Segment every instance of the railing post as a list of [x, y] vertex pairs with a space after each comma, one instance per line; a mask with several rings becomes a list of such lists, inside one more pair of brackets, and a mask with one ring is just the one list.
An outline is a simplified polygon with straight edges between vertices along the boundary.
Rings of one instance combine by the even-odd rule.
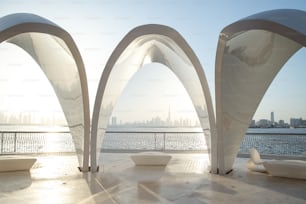
[[17, 133], [15, 131], [14, 136], [14, 153], [16, 153], [16, 143], [17, 137]]
[[164, 144], [163, 149], [165, 152], [166, 148], [165, 150], [166, 144], [166, 132], [164, 132], [163, 136]]
[[5, 133], [2, 133], [1, 136], [1, 155], [3, 152], [3, 134]]
[[157, 148], [156, 144], [157, 146], [156, 142], [157, 143], [156, 133], [154, 133], [154, 137], [155, 143], [155, 150], [158, 150], [156, 148]]

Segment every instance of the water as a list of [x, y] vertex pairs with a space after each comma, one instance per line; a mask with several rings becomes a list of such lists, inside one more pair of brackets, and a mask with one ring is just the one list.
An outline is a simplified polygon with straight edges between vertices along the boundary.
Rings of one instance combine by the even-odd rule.
[[26, 126], [2, 125], [0, 128], [0, 154], [23, 153], [30, 153], [69, 152], [74, 152], [75, 150], [74, 144], [72, 140], [71, 135], [69, 132], [69, 128], [60, 126]]
[[288, 129], [290, 128], [279, 129], [281, 128], [255, 129], [250, 128], [247, 132], [248, 133], [245, 137], [240, 147], [240, 153], [248, 153], [248, 149], [255, 147], [262, 154], [281, 155], [302, 156], [306, 156], [306, 128]]
[[[139, 128], [137, 129], [109, 129], [104, 138], [102, 146], [102, 150], [147, 150], [190, 151], [206, 151], [206, 145], [203, 133], [197, 133], [202, 130], [199, 128], [194, 129], [186, 128]], [[0, 126], [0, 154], [23, 153], [38, 153], [61, 152], [74, 152], [74, 146], [68, 127], [56, 127], [30, 126], [24, 127], [4, 126]], [[262, 154], [282, 155], [301, 156], [306, 156], [306, 128], [298, 129], [249, 129], [241, 145], [239, 153], [248, 153], [248, 149], [254, 147]], [[16, 131], [19, 133], [5, 133], [2, 131]], [[123, 133], [128, 131], [137, 131], [142, 133]], [[122, 131], [122, 133], [112, 132], [110, 131]], [[30, 131], [32, 132], [26, 133], [23, 131]], [[41, 131], [49, 131], [44, 133]]]
[[260, 135], [246, 135], [240, 147], [240, 153], [248, 153], [248, 150], [253, 147], [257, 149], [261, 154], [265, 154], [284, 155], [306, 156], [306, 135], [275, 135], [264, 134]]
[[203, 134], [201, 128], [119, 128], [108, 128], [103, 141], [102, 148], [108, 150], [106, 149], [129, 150], [167, 150], [173, 151], [177, 150], [188, 151], [203, 151], [207, 149], [205, 139]]

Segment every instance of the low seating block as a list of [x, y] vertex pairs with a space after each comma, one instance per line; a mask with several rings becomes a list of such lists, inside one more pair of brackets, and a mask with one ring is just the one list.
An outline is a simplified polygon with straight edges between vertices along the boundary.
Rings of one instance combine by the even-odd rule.
[[276, 160], [272, 161], [266, 161], [262, 163], [270, 175], [275, 176], [291, 178], [306, 179], [306, 161], [298, 160]]
[[36, 161], [37, 159], [32, 157], [14, 156], [0, 156], [0, 172], [15, 171], [26, 171], [30, 170]]
[[159, 152], [141, 152], [143, 153], [139, 153], [131, 155], [130, 157], [136, 165], [156, 165], [163, 166], [167, 165], [170, 160], [172, 157], [172, 156]]
[[252, 148], [248, 151], [250, 151], [250, 161], [249, 159], [246, 165], [249, 170], [253, 171], [262, 172], [266, 172], [273, 176], [292, 178], [302, 179], [306, 179], [306, 161], [300, 160], [279, 160], [265, 161], [261, 160], [259, 152], [254, 148]]

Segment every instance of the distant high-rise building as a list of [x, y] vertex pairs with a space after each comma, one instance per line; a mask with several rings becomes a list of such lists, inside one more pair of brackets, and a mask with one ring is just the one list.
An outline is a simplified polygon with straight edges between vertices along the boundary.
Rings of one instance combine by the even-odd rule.
[[271, 112], [271, 121], [273, 125], [275, 121], [274, 120], [274, 112]]
[[281, 127], [285, 127], [285, 123], [284, 120], [279, 120], [279, 126]]
[[256, 127], [256, 121], [254, 120], [252, 120], [249, 126], [249, 127], [253, 128]]
[[171, 115], [170, 104], [168, 110], [167, 124], [167, 125], [171, 125]]
[[303, 122], [302, 118], [290, 118], [290, 126], [293, 127], [300, 127], [302, 124], [302, 120]]
[[116, 126], [117, 124], [117, 117], [113, 116], [115, 117], [112, 117], [112, 126]]
[[259, 120], [256, 124], [256, 126], [263, 128], [267, 128], [271, 127], [271, 122], [270, 121], [265, 119], [263, 119]]

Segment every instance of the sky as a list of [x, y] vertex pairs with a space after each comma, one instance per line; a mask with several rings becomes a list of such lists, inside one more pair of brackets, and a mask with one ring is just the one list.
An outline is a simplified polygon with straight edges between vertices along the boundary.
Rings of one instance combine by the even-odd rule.
[[[249, 1], [235, 0], [231, 1], [211, 0], [191, 0], [187, 1], [167, 0], [133, 0], [127, 1], [101, 0], [97, 1], [71, 0], [62, 1], [58, 0], [47, 1], [37, 0], [1, 0], [0, 5], [0, 16], [21, 12], [37, 14], [52, 21], [70, 33], [75, 41], [81, 53], [86, 68], [89, 90], [91, 111], [92, 111], [98, 84], [104, 67], [110, 55], [120, 41], [129, 31], [138, 26], [151, 23], [167, 25], [177, 30], [192, 48], [202, 64], [209, 86], [214, 104], [215, 89], [214, 71], [216, 48], [220, 31], [228, 25], [244, 17], [260, 12], [273, 9], [289, 8], [306, 10], [306, 3], [302, 0], [265, 0]], [[3, 42], [0, 46], [0, 113], [13, 114], [28, 113], [33, 114], [36, 118], [45, 117], [62, 118], [62, 113], [53, 91], [40, 69], [28, 55], [16, 46]], [[115, 107], [113, 115], [124, 122], [131, 120], [143, 121], [158, 116], [165, 120], [170, 108], [172, 119], [187, 118], [192, 119], [196, 118], [192, 104], [183, 87], [173, 74], [164, 65], [150, 64], [141, 69], [128, 85]], [[270, 119], [270, 112], [274, 111], [276, 120], [284, 119], [288, 121], [290, 117], [301, 117], [306, 119], [306, 95], [304, 90], [306, 73], [305, 62], [306, 49], [303, 48], [287, 62], [267, 91], [254, 117], [257, 120], [263, 118]]]

